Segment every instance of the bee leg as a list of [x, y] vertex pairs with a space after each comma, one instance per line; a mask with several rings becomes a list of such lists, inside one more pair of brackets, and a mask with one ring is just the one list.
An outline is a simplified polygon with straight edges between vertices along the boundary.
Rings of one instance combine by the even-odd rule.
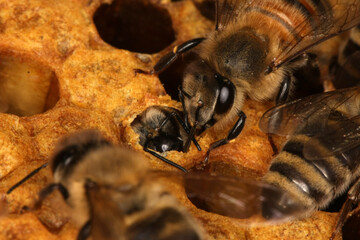
[[30, 178], [48, 165], [48, 163], [46, 163], [42, 165], [34, 170], [29, 174], [22, 179], [14, 185], [11, 187], [9, 189], [6, 193], [7, 194], [9, 194], [14, 190], [25, 182]]
[[[169, 115], [167, 116], [159, 126], [158, 128], [159, 130], [169, 121], [171, 117], [175, 117], [176, 119], [187, 133], [188, 135], [190, 132], [190, 130], [186, 125], [184, 121], [179, 114], [175, 111], [174, 111]], [[201, 150], [201, 148], [195, 138], [194, 136], [192, 139], [192, 140], [195, 145], [200, 152]]]
[[267, 134], [268, 140], [272, 148], [273, 152], [273, 156], [277, 155], [279, 152], [277, 146], [276, 146], [274, 141], [273, 138], [273, 134], [269, 133]]
[[278, 94], [276, 98], [276, 105], [281, 104], [286, 102], [289, 96], [291, 85], [291, 75], [287, 74], [288, 75], [285, 75], [281, 84], [280, 87]]
[[[179, 98], [181, 102], [183, 109], [184, 116], [184, 120], [183, 121], [179, 115], [178, 119], [181, 125], [190, 136], [190, 128], [188, 120], [188, 113], [186, 110], [184, 98], [186, 95], [186, 94], [182, 89], [181, 87], [178, 88], [179, 92]], [[201, 152], [201, 148], [200, 146], [196, 140], [194, 136], [192, 139], [192, 140], [196, 146], [199, 152], [200, 150]], [[189, 151], [187, 150], [189, 149], [184, 149], [185, 152]]]
[[146, 74], [157, 74], [163, 71], [169, 66], [181, 55], [191, 49], [195, 47], [202, 42], [205, 38], [196, 38], [185, 42], [179, 45], [174, 47], [172, 51], [168, 53], [159, 60], [155, 65], [151, 71], [145, 71], [140, 69], [136, 69], [134, 70], [135, 74], [139, 73]]
[[52, 183], [41, 190], [39, 194], [38, 199], [35, 204], [35, 209], [40, 208], [40, 207], [42, 203], [48, 195], [49, 195], [55, 190], [59, 190], [65, 200], [69, 197], [69, 194], [67, 190], [62, 184], [58, 183]]
[[[198, 105], [195, 112], [195, 121], [193, 126], [192, 126], [188, 135], [188, 139], [186, 141], [184, 145], [184, 152], [187, 152], [190, 146], [190, 143], [193, 138], [194, 138], [195, 132], [196, 131], [198, 122], [197, 119], [199, 119], [199, 112], [200, 110], [203, 106], [203, 102], [204, 101], [200, 100], [198, 101]], [[183, 110], [186, 111], [186, 109]]]
[[85, 240], [90, 236], [91, 232], [91, 220], [88, 220], [82, 227], [79, 232], [77, 238], [77, 240]]
[[342, 208], [339, 213], [339, 217], [338, 218], [330, 239], [331, 240], [335, 239], [336, 234], [340, 231], [340, 229], [343, 225], [349, 213], [352, 209], [354, 204], [358, 203], [359, 202], [360, 192], [360, 177], [350, 189], [346, 200]]
[[236, 138], [241, 132], [245, 124], [246, 117], [245, 113], [241, 111], [239, 114], [239, 117], [237, 121], [233, 127], [231, 129], [228, 134], [226, 138], [219, 140], [211, 144], [206, 154], [205, 160], [204, 161], [204, 165], [207, 165], [209, 160], [210, 154], [211, 151], [216, 148], [226, 144], [230, 142], [229, 141]]
[[147, 143], [145, 143], [143, 149], [144, 151], [149, 153], [155, 157], [173, 166], [186, 173], [187, 173], [187, 170], [181, 166], [166, 158], [153, 151], [147, 147]]
[[188, 120], [188, 113], [187, 113], [184, 99], [185, 97], [185, 93], [181, 87], [178, 88], [179, 92], [179, 98], [183, 108], [184, 118], [184, 122], [187, 128], [190, 129], [189, 123]]
[[[182, 118], [181, 117], [177, 112], [172, 112], [172, 116], [173, 115], [175, 116], [177, 120], [183, 128], [187, 133], [188, 134], [190, 134], [190, 130], [186, 125]], [[197, 147], [198, 151], [201, 151], [201, 147], [200, 146], [196, 140], [194, 136], [192, 139], [192, 140], [196, 147]]]

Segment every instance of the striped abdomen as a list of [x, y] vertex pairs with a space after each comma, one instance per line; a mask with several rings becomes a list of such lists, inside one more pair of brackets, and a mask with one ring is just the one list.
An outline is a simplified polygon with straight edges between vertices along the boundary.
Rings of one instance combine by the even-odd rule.
[[[303, 40], [304, 37], [310, 37], [316, 34], [326, 34], [334, 25], [334, 19], [338, 18], [338, 13], [333, 12], [334, 1], [330, 0], [267, 0], [263, 1], [257, 1], [246, 8], [244, 16], [239, 18], [238, 22], [246, 22], [247, 25], [252, 26], [256, 29], [263, 28], [269, 34], [279, 36], [283, 45], [278, 47], [285, 48], [289, 44], [294, 45]], [[267, 24], [264, 24], [259, 23], [263, 21]]]
[[[307, 159], [303, 154], [304, 145], [311, 137], [303, 135], [295, 135], [287, 141], [279, 155], [274, 158], [271, 164], [269, 172], [264, 177], [265, 182], [275, 185], [292, 194], [296, 197], [303, 206], [304, 210], [308, 211], [326, 206], [337, 196], [343, 192], [349, 185], [359, 172], [359, 165], [360, 149], [356, 148], [333, 156], [329, 156], [327, 147], [325, 142], [318, 142], [318, 144], [313, 146], [312, 150], [317, 151], [318, 155], [324, 153], [324, 157], [319, 159]], [[267, 212], [268, 216], [272, 214]], [[289, 213], [284, 212], [284, 215]]]

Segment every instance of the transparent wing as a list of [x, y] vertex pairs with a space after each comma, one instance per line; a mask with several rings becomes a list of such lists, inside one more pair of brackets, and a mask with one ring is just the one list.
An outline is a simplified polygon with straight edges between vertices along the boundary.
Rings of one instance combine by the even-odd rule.
[[274, 186], [258, 181], [243, 178], [213, 176], [199, 173], [193, 174], [189, 173], [184, 176], [186, 193], [189, 198], [198, 208], [225, 216], [242, 219], [239, 224], [250, 225], [267, 225], [291, 220], [302, 216], [309, 213], [296, 198], [293, 197], [286, 192]]
[[309, 140], [304, 146], [303, 152], [305, 157], [310, 160], [322, 159], [327, 157], [336, 156], [345, 158], [353, 162], [359, 157], [360, 149], [360, 115], [344, 120], [340, 121], [336, 123], [332, 126], [328, 126], [325, 131], [320, 132]]
[[[279, 55], [273, 57], [270, 67], [275, 69], [285, 63], [295, 58], [313, 46], [353, 27], [360, 24], [360, 0], [344, 0], [296, 1], [262, 0], [216, 0], [216, 30], [222, 31], [229, 23], [239, 21], [239, 17], [244, 16], [247, 12], [256, 11], [272, 17], [278, 19], [289, 28], [289, 33], [284, 38], [286, 41], [279, 46], [281, 49]], [[289, 8], [296, 9], [300, 12], [299, 19], [292, 19], [292, 17], [285, 15], [290, 13]], [[284, 14], [278, 13], [283, 11]], [[272, 12], [273, 10], [280, 12]]]
[[[323, 131], [332, 131], [327, 129], [335, 121], [341, 121], [341, 119], [337, 119], [345, 112], [350, 118], [359, 114], [359, 107], [358, 105], [360, 89], [359, 87], [353, 87], [314, 95], [279, 105], [266, 111], [260, 120], [259, 125], [260, 129], [265, 132], [281, 135], [288, 135], [301, 134], [312, 135], [317, 134]], [[348, 119], [344, 116], [345, 119]]]
[[216, 30], [223, 30], [229, 23], [237, 20], [238, 16], [242, 14], [245, 10], [248, 7], [252, 4], [253, 0], [216, 0]]
[[[319, 7], [321, 3], [321, 9], [319, 8], [317, 13], [313, 12], [311, 15], [307, 16], [305, 20], [297, 23], [293, 31], [294, 32], [299, 33], [299, 38], [295, 44], [291, 42], [283, 44], [281, 52], [279, 55], [274, 57], [272, 67], [278, 67], [287, 62], [295, 58], [313, 46], [353, 27], [360, 24], [360, 0], [323, 0], [321, 1], [316, 1]], [[289, 34], [289, 39], [292, 39], [292, 34]]]

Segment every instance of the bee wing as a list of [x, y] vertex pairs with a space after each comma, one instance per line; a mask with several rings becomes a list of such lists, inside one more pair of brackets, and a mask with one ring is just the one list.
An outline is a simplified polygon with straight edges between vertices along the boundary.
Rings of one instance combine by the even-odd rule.
[[359, 148], [360, 144], [360, 115], [338, 122], [335, 126], [329, 127], [325, 130], [311, 138], [304, 146], [303, 152], [305, 157], [310, 160], [315, 160], [333, 156], [342, 155], [342, 157], [355, 159], [360, 157], [360, 152]]
[[[326, 1], [316, 1], [319, 6], [321, 6], [318, 11], [319, 13], [314, 12], [307, 16], [304, 21], [300, 21], [295, 27], [292, 32], [296, 32], [299, 36], [295, 44], [291, 42], [284, 44], [280, 54], [274, 58], [271, 67], [278, 67], [302, 54], [305, 51], [313, 46], [353, 27], [360, 24], [360, 0], [328, 0]], [[289, 33], [288, 39], [293, 39], [292, 33]]]
[[253, 2], [255, 1], [252, 0], [216, 0], [216, 30], [221, 30], [225, 28], [230, 22], [235, 21], [236, 21], [238, 16]]
[[[242, 219], [238, 224], [249, 225], [266, 225], [286, 221], [303, 216], [306, 212], [296, 198], [291, 196], [286, 192], [276, 187], [263, 182], [245, 178], [226, 177], [214, 176], [199, 173], [193, 174], [190, 173], [185, 175], [184, 179], [186, 192], [189, 199], [198, 207], [204, 210], [225, 216]], [[283, 211], [284, 205], [287, 211]]]
[[342, 111], [348, 111], [354, 116], [358, 114], [351, 113], [354, 109], [357, 113], [357, 109], [352, 106], [357, 106], [357, 98], [359, 97], [360, 89], [359, 87], [350, 88], [344, 89], [312, 95], [307, 97], [276, 106], [266, 111], [260, 120], [259, 125], [260, 128], [263, 132], [281, 135], [290, 135], [299, 134], [314, 135], [326, 130], [331, 122], [331, 118], [333, 118]]

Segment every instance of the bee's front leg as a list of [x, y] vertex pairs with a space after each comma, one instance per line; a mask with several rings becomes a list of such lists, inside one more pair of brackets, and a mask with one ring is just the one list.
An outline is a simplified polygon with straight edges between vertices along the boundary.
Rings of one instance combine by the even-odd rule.
[[204, 165], [207, 165], [209, 160], [210, 154], [211, 151], [216, 148], [226, 144], [230, 142], [229, 141], [236, 138], [241, 132], [245, 124], [246, 117], [245, 113], [241, 111], [238, 115], [239, 117], [235, 124], [234, 125], [229, 132], [226, 138], [219, 140], [211, 144], [210, 145], [209, 149], [207, 151], [206, 156], [204, 161]]
[[172, 51], [168, 53], [159, 60], [153, 68], [152, 70], [148, 71], [140, 69], [134, 69], [135, 74], [139, 73], [146, 74], [158, 74], [163, 71], [173, 63], [177, 58], [191, 49], [195, 47], [202, 42], [206, 38], [196, 38], [185, 42], [179, 45], [174, 47]]

